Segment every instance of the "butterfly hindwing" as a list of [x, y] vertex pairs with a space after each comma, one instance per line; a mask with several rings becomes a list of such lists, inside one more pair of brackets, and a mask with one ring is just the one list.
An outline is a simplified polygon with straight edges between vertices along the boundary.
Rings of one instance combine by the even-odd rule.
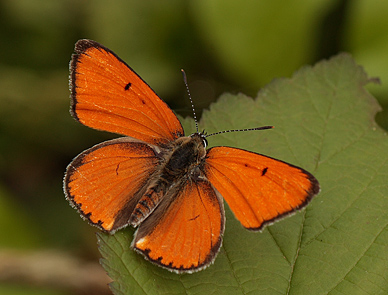
[[188, 181], [181, 185], [177, 185], [151, 215], [140, 225], [133, 242], [132, 246], [149, 260], [161, 266], [177, 272], [192, 272], [197, 271], [207, 266], [214, 261], [215, 257], [218, 252], [221, 245], [225, 221], [223, 203], [221, 196], [215, 191], [207, 180], [198, 179], [196, 182]]
[[76, 44], [70, 67], [71, 105], [71, 112], [74, 117], [83, 124], [96, 129], [122, 134], [153, 144], [162, 143], [173, 140], [183, 135], [183, 129], [177, 117], [164, 101], [159, 98], [155, 93], [128, 65], [109, 49], [92, 40], [80, 40]]
[[264, 225], [269, 223], [305, 206], [313, 196], [319, 192], [319, 183], [311, 174], [303, 169], [269, 157], [240, 149], [227, 147], [215, 147], [208, 150], [203, 171], [206, 176], [223, 197], [236, 217], [246, 229], [257, 230], [262, 229]]
[[85, 151], [76, 157], [69, 165], [66, 172], [64, 183], [64, 189], [67, 197], [74, 207], [76, 207], [84, 218], [88, 219], [90, 223], [97, 226], [105, 231], [112, 232], [128, 224], [128, 221], [133, 209], [156, 169], [159, 160], [153, 148], [145, 143], [124, 137], [99, 144]]

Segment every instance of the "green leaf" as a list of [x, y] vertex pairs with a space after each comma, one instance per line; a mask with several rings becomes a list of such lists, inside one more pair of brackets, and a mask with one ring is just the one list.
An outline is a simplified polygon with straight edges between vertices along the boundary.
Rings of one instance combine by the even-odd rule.
[[[210, 144], [234, 146], [266, 154], [302, 167], [314, 174], [320, 182], [322, 190], [303, 211], [270, 226], [260, 233], [246, 231], [226, 208], [227, 219], [223, 245], [214, 265], [194, 274], [177, 274], [169, 272], [148, 262], [130, 248], [134, 229], [125, 229], [113, 235], [99, 233], [98, 237], [103, 265], [113, 280], [112, 287], [115, 294], [353, 294], [388, 294], [388, 140], [386, 134], [374, 123], [374, 117], [379, 108], [375, 100], [363, 87], [370, 81], [361, 67], [357, 66], [349, 55], [343, 54], [328, 61], [323, 61], [312, 67], [305, 67], [288, 79], [277, 79], [260, 91], [254, 100], [242, 94], [237, 95], [225, 94], [204, 113], [199, 127], [210, 133], [220, 130], [274, 125], [276, 129], [257, 132], [239, 132], [223, 134], [208, 138]], [[193, 120], [185, 119], [183, 124], [193, 132]]]

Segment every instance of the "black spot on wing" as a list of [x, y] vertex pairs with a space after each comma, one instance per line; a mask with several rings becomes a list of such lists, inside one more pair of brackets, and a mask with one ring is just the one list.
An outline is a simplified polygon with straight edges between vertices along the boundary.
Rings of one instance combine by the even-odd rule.
[[131, 86], [132, 84], [130, 82], [127, 84], [126, 85], [124, 88], [126, 90], [128, 90]]
[[199, 217], [200, 215], [199, 214], [194, 217], [189, 219], [189, 221], [193, 221]]
[[261, 176], [264, 176], [267, 172], [268, 171], [268, 167], [267, 167], [263, 169], [262, 172]]

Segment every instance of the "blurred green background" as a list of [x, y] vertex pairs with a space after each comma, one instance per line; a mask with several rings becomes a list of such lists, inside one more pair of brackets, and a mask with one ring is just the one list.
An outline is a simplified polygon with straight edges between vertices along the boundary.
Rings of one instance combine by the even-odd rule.
[[[94, 39], [114, 51], [124, 60], [181, 116], [192, 116], [180, 69], [185, 69], [193, 98], [198, 114], [224, 92], [242, 92], [254, 98], [260, 88], [276, 77], [288, 77], [301, 67], [344, 51], [350, 52], [359, 64], [363, 66], [371, 77], [380, 77], [382, 84], [368, 86], [384, 109], [377, 117], [378, 122], [384, 129], [388, 128], [388, 23], [388, 2], [375, 0], [332, 1], [328, 0], [241, 1], [225, 0], [160, 1], [46, 0], [0, 0], [0, 178], [0, 257], [19, 257], [21, 253], [32, 254], [55, 250], [59, 257], [74, 257], [83, 263], [97, 262], [99, 255], [94, 234], [96, 230], [83, 221], [65, 199], [62, 190], [62, 179], [67, 164], [79, 153], [95, 144], [116, 136], [92, 130], [74, 121], [69, 113], [68, 65], [76, 40], [83, 38]], [[13, 276], [0, 260], [0, 293], [11, 294], [86, 294], [81, 288], [55, 283], [46, 285], [44, 281], [29, 281], [27, 277]], [[102, 289], [92, 294], [106, 294], [107, 290]]]

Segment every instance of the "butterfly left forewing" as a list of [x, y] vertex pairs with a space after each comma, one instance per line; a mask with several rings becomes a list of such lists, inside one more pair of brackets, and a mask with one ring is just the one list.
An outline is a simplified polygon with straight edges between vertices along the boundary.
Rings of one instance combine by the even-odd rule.
[[152, 89], [121, 59], [113, 52], [97, 42], [90, 40], [79, 40], [76, 44], [70, 67], [71, 111], [73, 117], [83, 124], [96, 129], [117, 133], [132, 137], [152, 144], [165, 143], [183, 135], [183, 129], [177, 117], [164, 101], [160, 99]]
[[264, 225], [304, 207], [320, 190], [318, 182], [313, 175], [303, 169], [281, 161], [255, 153], [239, 149], [227, 147], [216, 147], [208, 150], [205, 162], [202, 169], [204, 173], [209, 180], [225, 199], [235, 216], [247, 229], [256, 230], [262, 229]]
[[141, 253], [149, 260], [160, 266], [176, 272], [194, 272], [204, 268], [213, 262], [220, 248], [224, 229], [224, 211], [221, 197], [216, 193], [207, 180], [199, 179], [195, 182], [188, 180], [184, 181], [180, 184], [176, 184], [166, 197], [155, 210], [139, 227], [132, 244], [135, 250]]

